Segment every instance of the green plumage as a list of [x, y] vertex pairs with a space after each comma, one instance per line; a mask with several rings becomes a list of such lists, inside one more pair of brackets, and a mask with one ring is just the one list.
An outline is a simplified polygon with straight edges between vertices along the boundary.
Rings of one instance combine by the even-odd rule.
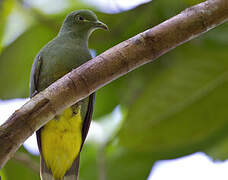
[[[90, 53], [88, 49], [88, 39], [90, 35], [94, 29], [99, 28], [107, 29], [107, 26], [101, 22], [97, 20], [96, 16], [93, 12], [86, 10], [81, 10], [70, 13], [66, 18], [56, 38], [55, 38], [50, 42], [42, 48], [35, 58], [32, 68], [30, 80], [30, 97], [34, 96], [38, 92], [42, 91], [51, 84], [70, 71], [91, 59]], [[82, 147], [86, 137], [91, 120], [93, 108], [94, 94], [89, 97], [74, 105], [70, 111], [72, 117], [76, 115], [78, 111], [81, 113], [80, 116], [82, 120], [82, 125], [80, 134], [82, 139], [81, 146]], [[51, 168], [46, 165], [42, 152], [42, 137], [41, 135], [43, 127], [37, 133], [37, 137], [39, 149], [41, 154], [41, 174], [42, 180], [53, 180], [58, 178], [53, 177], [53, 173], [51, 170]], [[68, 170], [63, 173], [64, 177], [61, 177], [62, 180], [76, 180], [77, 178], [79, 162], [79, 153]], [[52, 120], [51, 119], [52, 123], [58, 122], [62, 114], [60, 114]], [[54, 134], [50, 131], [49, 129], [47, 134]], [[45, 149], [49, 146], [45, 144]], [[74, 120], [78, 118], [70, 118]], [[64, 141], [59, 143], [64, 144]], [[46, 160], [49, 158], [45, 156]], [[49, 139], [52, 137], [46, 137]], [[61, 124], [66, 124], [65, 122]], [[77, 109], [80, 108], [80, 111]]]

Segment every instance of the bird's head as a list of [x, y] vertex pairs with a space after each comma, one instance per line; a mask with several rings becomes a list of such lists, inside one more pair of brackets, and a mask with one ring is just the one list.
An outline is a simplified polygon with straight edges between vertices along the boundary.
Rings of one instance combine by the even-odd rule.
[[92, 11], [88, 10], [78, 10], [69, 14], [65, 19], [61, 29], [60, 32], [74, 32], [78, 34], [85, 34], [89, 35], [92, 31], [99, 28], [101, 29], [108, 30], [108, 29], [107, 25], [97, 19], [97, 16]]

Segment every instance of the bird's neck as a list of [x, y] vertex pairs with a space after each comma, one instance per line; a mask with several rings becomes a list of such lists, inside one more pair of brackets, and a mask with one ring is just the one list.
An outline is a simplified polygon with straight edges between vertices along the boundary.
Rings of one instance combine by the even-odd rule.
[[59, 31], [58, 36], [66, 36], [72, 40], [78, 41], [77, 42], [77, 43], [81, 43], [80, 42], [87, 47], [88, 47], [88, 45], [89, 33], [84, 32], [80, 32], [67, 30], [63, 29], [65, 30], [60, 30], [60, 33]]

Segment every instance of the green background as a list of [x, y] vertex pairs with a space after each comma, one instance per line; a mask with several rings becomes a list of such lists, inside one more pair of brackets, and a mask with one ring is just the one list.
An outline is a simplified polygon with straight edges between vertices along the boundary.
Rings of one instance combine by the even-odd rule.
[[[227, 46], [228, 42], [228, 24], [223, 24], [201, 36], [175, 49], [161, 57], [154, 62], [141, 67], [100, 89], [97, 93], [94, 116], [94, 120], [104, 128], [103, 141], [91, 141], [86, 144], [82, 152], [80, 172], [80, 179], [84, 180], [95, 179], [102, 179], [102, 174], [109, 180], [123, 180], [128, 179], [135, 180], [147, 178], [155, 161], [163, 159], [172, 159], [200, 151], [207, 153], [215, 160], [226, 160], [228, 156], [228, 58]], [[97, 14], [98, 18], [109, 26], [110, 32], [97, 31], [90, 37], [89, 46], [99, 54], [113, 46], [147, 29], [152, 27], [177, 14], [186, 8], [200, 2], [196, 0], [174, 0], [170, 1], [164, 0], [155, 0], [123, 12], [113, 14], [101, 12], [95, 7], [80, 1], [67, 0], [69, 6], [56, 13], [46, 13], [39, 8], [23, 1], [10, 0], [0, 2], [0, 99], [24, 98], [28, 97], [29, 87], [29, 74], [34, 57], [39, 50], [43, 46], [56, 35], [64, 18], [70, 11], [83, 8], [92, 9]], [[26, 180], [39, 180], [39, 174], [19, 161], [11, 159], [0, 172], [3, 180], [21, 179]], [[11, 17], [16, 12], [22, 20], [23, 27], [15, 30], [5, 41]], [[117, 105], [120, 109], [123, 117], [119, 122], [113, 124], [115, 117], [112, 112]], [[39, 163], [39, 157], [30, 154], [22, 146], [19, 151], [26, 154], [34, 163]]]

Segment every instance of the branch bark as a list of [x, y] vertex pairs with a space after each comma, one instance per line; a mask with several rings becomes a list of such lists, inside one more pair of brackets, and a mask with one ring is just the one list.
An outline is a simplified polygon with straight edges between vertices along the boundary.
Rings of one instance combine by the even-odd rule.
[[51, 85], [46, 89], [38, 94], [16, 111], [12, 115], [0, 128], [0, 169], [9, 160], [23, 142], [35, 131], [46, 123], [64, 109], [79, 101], [108, 83], [144, 64], [151, 62], [160, 56], [181, 44], [194, 38], [214, 27], [228, 20], [228, 0], [209, 0], [189, 8], [172, 18], [154, 27], [131, 38], [115, 46], [69, 73]]

